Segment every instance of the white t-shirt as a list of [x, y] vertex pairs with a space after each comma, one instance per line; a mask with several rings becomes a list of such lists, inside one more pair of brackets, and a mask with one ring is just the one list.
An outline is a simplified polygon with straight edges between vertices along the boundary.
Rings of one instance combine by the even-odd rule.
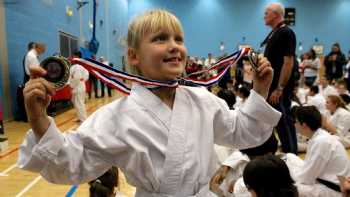
[[304, 72], [304, 76], [307, 77], [316, 77], [318, 74], [318, 70], [320, 67], [320, 60], [317, 58], [313, 60], [304, 60], [303, 62], [304, 66], [307, 65], [311, 65], [313, 67], [317, 66], [317, 70], [316, 70], [309, 68], [305, 68]]
[[25, 71], [27, 75], [30, 75], [30, 73], [29, 69], [33, 67], [41, 65], [40, 64], [40, 63], [38, 59], [38, 55], [35, 49], [31, 49], [27, 54], [25, 58]]

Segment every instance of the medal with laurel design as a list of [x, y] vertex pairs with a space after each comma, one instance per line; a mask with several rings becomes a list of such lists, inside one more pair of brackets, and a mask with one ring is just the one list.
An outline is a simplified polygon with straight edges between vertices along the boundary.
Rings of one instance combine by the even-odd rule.
[[66, 58], [59, 56], [52, 56], [47, 58], [41, 62], [41, 66], [48, 72], [44, 78], [48, 81], [54, 84], [54, 85], [56, 89], [60, 89], [64, 87], [68, 81], [69, 77], [70, 64], [68, 60]]

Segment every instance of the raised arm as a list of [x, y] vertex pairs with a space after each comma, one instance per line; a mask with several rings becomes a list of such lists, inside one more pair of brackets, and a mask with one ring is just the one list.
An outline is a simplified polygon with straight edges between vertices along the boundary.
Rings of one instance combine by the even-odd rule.
[[272, 81], [273, 71], [270, 64], [266, 58], [260, 58], [258, 70], [254, 74], [253, 89], [250, 94], [243, 107], [237, 110], [228, 110], [227, 106], [221, 100], [217, 101], [219, 110], [214, 119], [214, 142], [222, 145], [233, 146], [239, 148], [248, 148], [260, 145], [268, 139], [271, 135], [273, 128], [278, 122], [280, 118], [280, 113], [271, 107], [266, 101], [270, 86]]

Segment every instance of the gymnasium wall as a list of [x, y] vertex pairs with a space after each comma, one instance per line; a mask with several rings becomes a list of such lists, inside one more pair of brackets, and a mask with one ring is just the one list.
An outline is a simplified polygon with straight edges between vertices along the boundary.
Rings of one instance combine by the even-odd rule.
[[[77, 5], [76, 0], [16, 0], [11, 1], [16, 3], [9, 3], [4, 5], [5, 9], [7, 40], [8, 59], [10, 84], [12, 103], [12, 114], [15, 116], [17, 110], [16, 95], [17, 86], [23, 82], [23, 75], [22, 58], [26, 53], [27, 43], [31, 41], [39, 41], [47, 44], [47, 49], [40, 59], [44, 58], [59, 52], [59, 31], [65, 32], [79, 38], [82, 45], [92, 37], [92, 30], [89, 26], [89, 20], [92, 24], [93, 5], [92, 0], [79, 11], [76, 10]], [[103, 56], [115, 65], [120, 67], [121, 57], [124, 51], [119, 41], [119, 37], [124, 34], [127, 22], [127, 0], [99, 0], [97, 11], [96, 35], [100, 45], [97, 57]], [[66, 6], [73, 8], [73, 16], [66, 16]], [[9, 118], [8, 115], [5, 119]]]
[[[186, 44], [190, 54], [207, 57], [208, 51], [218, 55], [220, 41], [224, 41], [226, 50], [229, 52], [235, 50], [239, 44], [249, 44], [256, 48], [268, 33], [270, 29], [264, 25], [263, 17], [265, 8], [268, 3], [277, 1], [265, 0], [250, 0], [246, 1], [238, 0], [138, 0], [129, 0], [129, 18], [146, 9], [153, 8], [164, 8], [169, 10], [176, 14], [180, 19], [184, 27]], [[309, 49], [315, 42], [316, 37], [319, 44], [325, 45], [325, 52], [328, 53], [333, 42], [340, 42], [343, 52], [347, 53], [350, 48], [350, 0], [322, 0], [318, 1], [310, 0], [277, 0], [285, 5], [285, 7], [292, 7], [296, 8], [296, 25], [292, 28], [296, 33], [298, 43], [301, 42], [303, 50], [296, 52], [299, 54]]]
[[[226, 52], [233, 52], [239, 44], [249, 44], [256, 48], [270, 31], [269, 27], [264, 26], [263, 18], [264, 8], [272, 0], [250, 0], [246, 1], [238, 0], [99, 0], [97, 16], [97, 39], [101, 42], [97, 57], [103, 56], [120, 68], [121, 64], [121, 56], [125, 53], [121, 43], [126, 33], [128, 21], [136, 14], [150, 8], [165, 8], [175, 13], [181, 20], [184, 28], [186, 45], [190, 55], [202, 56], [206, 57], [209, 51], [218, 56], [220, 40], [225, 43]], [[82, 44], [90, 40], [92, 32], [88, 22], [92, 20], [92, 0], [78, 12], [76, 8], [76, 0], [9, 0], [17, 3], [4, 4], [7, 40], [8, 64], [9, 69], [8, 76], [11, 80], [9, 85], [12, 104], [5, 102], [5, 106], [10, 105], [14, 116], [17, 109], [16, 96], [16, 87], [22, 83], [23, 77], [22, 59], [26, 52], [26, 44], [31, 41], [40, 41], [47, 44], [47, 51], [42, 57], [47, 57], [59, 51], [58, 31], [62, 31], [78, 37]], [[296, 7], [296, 24], [292, 29], [296, 32], [298, 43], [301, 43], [302, 50], [296, 52], [299, 54], [306, 51], [315, 43], [315, 38], [319, 39], [317, 43], [325, 46], [325, 53], [328, 53], [333, 42], [339, 42], [345, 54], [350, 48], [350, 0], [323, 0], [319, 1], [307, 0], [296, 0], [292, 1], [280, 0], [287, 7]], [[73, 8], [73, 17], [66, 16], [66, 6]]]

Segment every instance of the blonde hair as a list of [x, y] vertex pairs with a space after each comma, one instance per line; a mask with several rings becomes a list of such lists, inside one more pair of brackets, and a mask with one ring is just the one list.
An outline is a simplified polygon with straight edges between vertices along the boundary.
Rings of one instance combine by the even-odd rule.
[[[127, 48], [132, 48], [136, 50], [139, 48], [141, 40], [145, 36], [150, 33], [154, 33], [163, 30], [171, 32], [175, 32], [183, 34], [182, 26], [180, 22], [176, 16], [169, 12], [165, 10], [159, 9], [151, 10], [144, 13], [135, 17], [131, 22], [128, 27], [127, 42]], [[137, 69], [136, 65], [131, 65], [128, 63], [128, 72], [140, 75], [140, 71]]]
[[346, 105], [342, 98], [336, 95], [329, 95], [328, 97], [332, 103], [336, 105], [336, 108], [340, 108], [339, 107], [346, 109]]

